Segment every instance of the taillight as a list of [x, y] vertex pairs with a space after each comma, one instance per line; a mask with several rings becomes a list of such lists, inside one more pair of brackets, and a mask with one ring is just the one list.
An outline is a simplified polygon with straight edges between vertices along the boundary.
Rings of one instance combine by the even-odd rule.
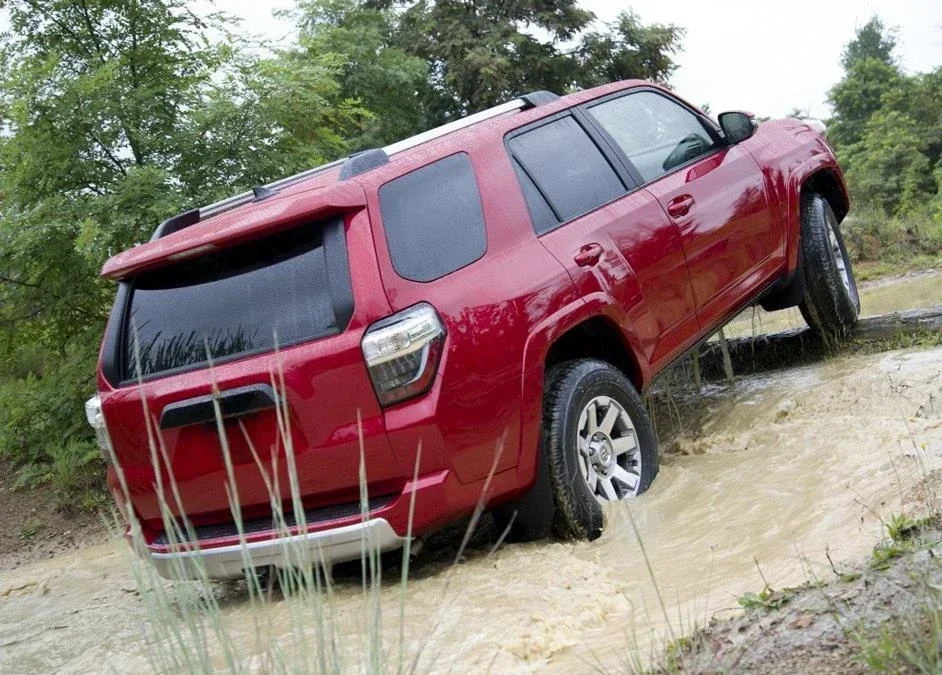
[[86, 417], [88, 422], [95, 432], [99, 447], [106, 462], [110, 463], [112, 455], [110, 440], [103, 414], [100, 397], [97, 395], [86, 401], [85, 406]]
[[381, 404], [385, 407], [425, 393], [431, 388], [439, 363], [445, 338], [445, 329], [435, 309], [427, 303], [421, 303], [375, 323], [367, 330], [362, 342], [362, 349], [374, 388]]

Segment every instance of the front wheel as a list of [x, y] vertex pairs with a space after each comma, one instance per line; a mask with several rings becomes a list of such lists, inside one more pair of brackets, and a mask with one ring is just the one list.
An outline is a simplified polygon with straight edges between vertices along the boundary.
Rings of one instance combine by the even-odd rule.
[[658, 472], [657, 445], [653, 429], [640, 396], [622, 372], [610, 364], [592, 358], [561, 363], [548, 371], [544, 399], [542, 448], [549, 471], [549, 480], [555, 504], [554, 528], [563, 536], [592, 540], [601, 535], [603, 521], [602, 507], [605, 503], [639, 495], [649, 487]]
[[860, 308], [860, 301], [849, 256], [834, 213], [826, 199], [816, 193], [807, 193], [802, 196], [801, 209], [801, 246], [803, 270], [806, 282], [805, 295], [799, 306], [801, 313], [810, 327], [826, 339], [840, 339], [846, 336], [857, 320]]

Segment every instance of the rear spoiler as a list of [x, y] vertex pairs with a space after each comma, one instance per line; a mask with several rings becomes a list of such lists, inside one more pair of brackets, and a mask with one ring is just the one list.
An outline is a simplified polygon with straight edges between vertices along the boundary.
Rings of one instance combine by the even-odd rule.
[[[228, 245], [286, 227], [301, 218], [319, 217], [365, 205], [365, 194], [350, 178], [389, 162], [392, 156], [422, 144], [495, 117], [548, 104], [559, 99], [558, 94], [541, 90], [522, 95], [512, 100], [453, 121], [381, 148], [376, 148], [293, 175], [209, 205], [178, 214], [160, 224], [150, 242], [115, 256], [105, 263], [100, 275], [106, 278], [120, 280], [157, 266], [207, 253], [221, 244]], [[337, 167], [341, 168], [338, 174], [339, 182], [316, 193], [318, 208], [311, 210], [311, 191], [300, 192], [288, 198], [267, 201], [279, 194], [279, 190], [326, 172]], [[185, 237], [173, 236], [183, 230], [190, 234]], [[239, 207], [254, 204], [256, 208], [243, 210]], [[205, 224], [211, 217], [212, 227]]]
[[128, 250], [109, 259], [100, 271], [102, 277], [114, 280], [122, 280], [153, 268], [205, 254], [217, 248], [223, 248], [248, 240], [287, 229], [293, 226], [361, 208], [367, 204], [363, 188], [356, 181], [345, 181], [253, 204], [251, 208], [230, 210], [204, 222], [198, 222], [182, 230], [151, 241]]

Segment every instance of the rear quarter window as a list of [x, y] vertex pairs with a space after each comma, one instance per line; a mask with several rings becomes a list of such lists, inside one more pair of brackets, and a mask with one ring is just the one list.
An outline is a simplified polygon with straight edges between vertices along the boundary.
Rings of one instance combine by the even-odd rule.
[[392, 264], [397, 274], [406, 279], [421, 282], [432, 281], [466, 266], [482, 257], [486, 250], [486, 231], [479, 190], [469, 156], [462, 153], [444, 158], [386, 183], [379, 190], [381, 217]]

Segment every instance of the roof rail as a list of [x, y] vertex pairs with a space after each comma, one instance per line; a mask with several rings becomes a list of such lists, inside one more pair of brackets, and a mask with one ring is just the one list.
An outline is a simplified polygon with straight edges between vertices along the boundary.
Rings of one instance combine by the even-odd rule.
[[510, 112], [529, 109], [559, 99], [558, 95], [545, 91], [537, 91], [456, 120], [378, 149], [374, 149], [307, 170], [202, 207], [179, 214], [163, 222], [154, 233], [152, 241], [221, 213], [251, 202], [266, 198], [274, 191], [341, 165], [341, 181], [385, 163], [379, 153], [384, 153], [387, 160], [391, 155], [404, 151], [453, 132]]
[[456, 131], [506, 113], [530, 108], [534, 105], [522, 98], [518, 98], [513, 100], [484, 110], [453, 121], [384, 147], [383, 150], [390, 156]]

